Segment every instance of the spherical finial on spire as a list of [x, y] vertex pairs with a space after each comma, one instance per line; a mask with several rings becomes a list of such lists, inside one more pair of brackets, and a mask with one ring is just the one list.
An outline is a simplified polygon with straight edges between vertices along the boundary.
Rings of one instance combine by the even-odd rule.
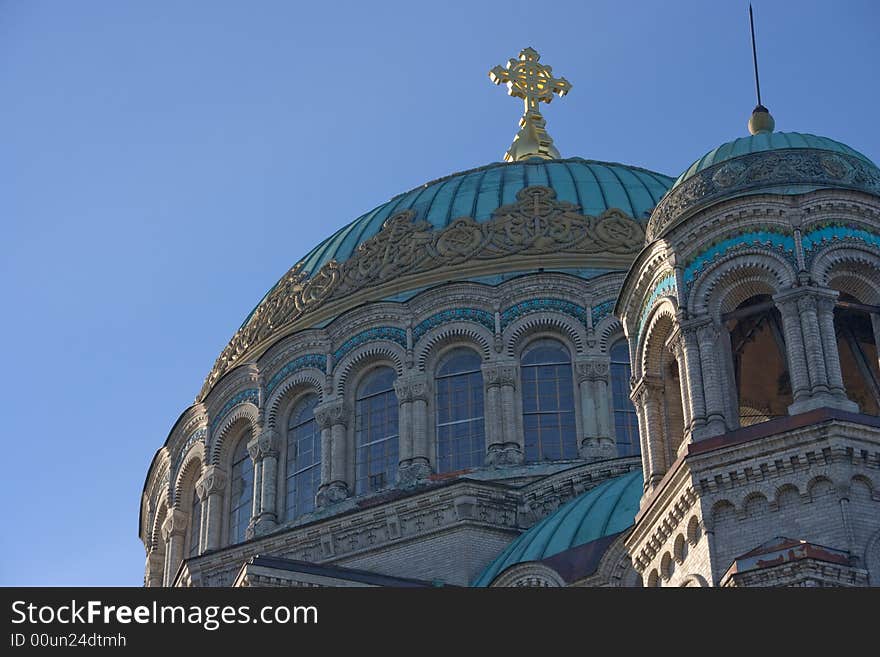
[[748, 122], [748, 128], [750, 133], [754, 135], [773, 132], [775, 125], [775, 121], [767, 108], [759, 104], [754, 109]]

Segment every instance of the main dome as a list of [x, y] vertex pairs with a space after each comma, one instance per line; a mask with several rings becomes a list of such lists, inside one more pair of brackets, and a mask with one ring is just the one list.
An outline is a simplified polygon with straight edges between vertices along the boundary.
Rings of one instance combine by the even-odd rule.
[[197, 399], [204, 399], [216, 381], [235, 366], [261, 353], [280, 338], [302, 329], [326, 325], [347, 310], [364, 303], [383, 300], [403, 301], [430, 286], [453, 281], [477, 281], [494, 285], [525, 272], [554, 271], [590, 278], [611, 271], [625, 271], [644, 244], [645, 224], [651, 211], [673, 182], [672, 178], [643, 168], [577, 158], [550, 160], [534, 158], [512, 163], [496, 163], [444, 177], [397, 196], [351, 222], [320, 243], [292, 267], [250, 313], [217, 360]]
[[621, 164], [574, 158], [551, 160], [535, 158], [524, 162], [508, 163], [500, 162], [454, 174], [429, 182], [389, 200], [340, 229], [309, 252], [301, 261], [304, 272], [314, 273], [329, 261], [344, 262], [356, 251], [357, 247], [382, 229], [384, 222], [396, 213], [411, 210], [415, 212], [415, 218], [427, 221], [435, 231], [443, 229], [458, 217], [470, 217], [479, 222], [487, 222], [498, 208], [516, 202], [518, 192], [529, 186], [549, 187], [555, 191], [557, 201], [573, 203], [585, 214], [595, 216], [615, 207], [634, 219], [644, 220], [673, 182], [672, 178], [646, 169]]

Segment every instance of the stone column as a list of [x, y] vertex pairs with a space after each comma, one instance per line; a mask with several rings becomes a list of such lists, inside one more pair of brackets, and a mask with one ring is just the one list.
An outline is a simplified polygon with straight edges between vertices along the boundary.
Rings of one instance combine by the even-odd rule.
[[208, 551], [218, 549], [220, 544], [223, 516], [223, 493], [226, 482], [226, 473], [216, 465], [207, 465], [204, 470], [202, 475], [196, 484], [196, 490], [203, 502], [202, 517], [202, 522], [204, 538], [202, 544], [203, 551]]
[[582, 359], [575, 363], [575, 370], [579, 391], [583, 435], [580, 440], [579, 447], [580, 457], [592, 461], [614, 458], [617, 454], [615, 438], [611, 429], [611, 405], [608, 391], [609, 387], [610, 362], [607, 355]]
[[693, 326], [682, 326], [681, 332], [683, 362], [680, 366], [687, 371], [687, 378], [689, 390], [691, 433], [696, 441], [700, 436], [704, 430], [707, 423], [704, 384], [697, 332]]
[[875, 342], [875, 347], [878, 358], [878, 367], [880, 367], [880, 314], [875, 313], [871, 313], [870, 317], [871, 317], [872, 328]]
[[692, 429], [692, 411], [690, 399], [691, 389], [688, 374], [688, 368], [685, 359], [685, 348], [683, 335], [677, 329], [670, 338], [667, 343], [670, 352], [678, 364], [679, 372], [679, 383], [682, 406], [683, 433], [683, 437], [678, 449], [679, 454], [683, 451], [690, 440], [690, 436]]
[[796, 413], [801, 411], [796, 410], [799, 405], [810, 397], [810, 387], [800, 319], [796, 301], [797, 290], [790, 290], [773, 296], [773, 298], [780, 312], [788, 362], [788, 367], [792, 390], [793, 404], [789, 408], [789, 413]]
[[248, 540], [256, 536], [256, 525], [262, 503], [262, 463], [263, 457], [259, 447], [259, 437], [262, 432], [262, 428], [258, 427], [256, 435], [247, 445], [247, 449], [253, 464], [254, 477], [252, 499], [252, 508], [251, 515], [245, 535]]
[[661, 480], [667, 470], [665, 440], [661, 410], [663, 387], [659, 382], [651, 378], [643, 377], [641, 381], [635, 386], [632, 397], [643, 415], [645, 437], [642, 444], [647, 448], [646, 460], [643, 456], [646, 490], [652, 490]]
[[789, 413], [795, 414], [821, 407], [830, 407], [853, 411], [858, 411], [858, 405], [847, 399], [845, 393], [833, 320], [834, 301], [837, 295], [835, 291], [812, 287], [794, 288], [775, 297], [783, 319], [783, 327], [789, 359], [794, 401], [789, 408]]
[[160, 587], [163, 585], [165, 561], [164, 553], [154, 547], [149, 552], [146, 560], [145, 577], [144, 584], [148, 587]]
[[259, 503], [255, 505], [255, 513], [253, 521], [253, 536], [259, 536], [272, 531], [278, 526], [277, 492], [278, 460], [280, 449], [280, 435], [275, 429], [264, 429], [258, 436], [256, 440], [258, 451], [259, 462], [255, 467], [255, 486], [259, 493]]
[[183, 559], [185, 538], [188, 521], [187, 515], [177, 508], [170, 509], [162, 527], [162, 533], [166, 546], [166, 565], [164, 579], [164, 586], [170, 586]]
[[812, 294], [804, 293], [798, 297], [797, 303], [801, 325], [812, 396], [828, 394], [829, 390], [824, 352], [819, 329], [816, 297]]
[[492, 434], [487, 453], [487, 464], [492, 466], [515, 465], [523, 462], [523, 435], [518, 429], [517, 408], [515, 396], [516, 390], [517, 366], [513, 363], [503, 363], [495, 362], [482, 365], [482, 369], [487, 401], [491, 400], [494, 404], [490, 411], [487, 403], [486, 425], [496, 423], [496, 429]]
[[718, 327], [710, 320], [699, 325], [696, 330], [699, 349], [704, 395], [706, 407], [706, 427], [701, 437], [704, 438], [724, 434], [728, 429], [725, 412], [722, 372], [718, 359], [720, 355], [717, 346], [719, 335]]
[[349, 416], [348, 408], [340, 398], [317, 405], [314, 410], [316, 421], [322, 432], [322, 481], [316, 496], [316, 506], [323, 507], [341, 501], [350, 495], [346, 477], [347, 453], [347, 442], [346, 429]]
[[824, 290], [817, 298], [817, 315], [822, 344], [830, 394], [834, 398], [833, 405], [844, 410], [858, 412], [858, 405], [847, 397], [841, 369], [840, 358], [834, 322], [834, 310], [836, 299], [839, 294], [836, 290]]
[[414, 372], [398, 377], [394, 384], [399, 403], [400, 460], [398, 470], [398, 485], [407, 486], [426, 480], [432, 471], [430, 454], [428, 448], [427, 423], [427, 402], [428, 390], [427, 377], [424, 373]]

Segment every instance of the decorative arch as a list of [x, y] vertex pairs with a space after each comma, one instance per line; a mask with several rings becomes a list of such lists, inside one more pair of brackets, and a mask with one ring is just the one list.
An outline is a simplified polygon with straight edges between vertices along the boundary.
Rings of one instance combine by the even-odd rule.
[[528, 343], [538, 337], [555, 337], [565, 343], [571, 351], [572, 357], [583, 353], [585, 330], [583, 325], [567, 315], [546, 311], [517, 319], [505, 329], [505, 339], [508, 355], [518, 357]]
[[489, 586], [493, 588], [520, 587], [563, 587], [567, 585], [557, 571], [544, 564], [536, 562], [512, 565], [497, 576]]
[[693, 280], [687, 300], [688, 311], [693, 316], [709, 315], [715, 318], [734, 309], [746, 299], [761, 294], [775, 294], [791, 287], [796, 281], [796, 273], [792, 265], [785, 257], [770, 250], [756, 249], [749, 249], [721, 259], [710, 266]]
[[188, 488], [187, 484], [191, 483], [194, 491], [195, 482], [201, 474], [205, 461], [205, 450], [202, 442], [197, 442], [190, 446], [183, 458], [175, 478], [174, 487], [173, 505], [175, 509], [186, 508], [186, 506], [191, 500], [187, 493]]
[[265, 405], [266, 427], [276, 429], [278, 413], [294, 397], [298, 397], [301, 391], [310, 390], [323, 399], [326, 386], [326, 377], [322, 371], [312, 368], [308, 368], [292, 374], [279, 383], [269, 397]]
[[444, 352], [457, 346], [469, 347], [478, 353], [485, 362], [491, 357], [494, 335], [485, 328], [471, 323], [456, 322], [436, 327], [430, 331], [418, 342], [414, 359], [419, 371], [428, 371]]
[[228, 458], [227, 438], [231, 433], [236, 434], [245, 425], [249, 426], [251, 437], [255, 437], [259, 424], [260, 412], [256, 405], [248, 402], [237, 406], [225, 417], [217, 432], [210, 450], [212, 465], [222, 465]]
[[150, 533], [150, 541], [149, 550], [155, 550], [164, 554], [164, 542], [162, 539], [162, 527], [169, 511], [169, 498], [167, 493], [163, 492], [160, 496], [156, 508]]
[[349, 380], [353, 378], [359, 378], [365, 370], [381, 363], [389, 365], [395, 369], [397, 376], [401, 376], [404, 371], [404, 364], [406, 360], [406, 352], [399, 344], [382, 341], [365, 345], [353, 351], [342, 360], [335, 369], [335, 391], [337, 395], [344, 395], [346, 390], [349, 386]]
[[610, 315], [601, 320], [597, 325], [594, 325], [594, 332], [599, 336], [597, 344], [599, 351], [603, 353], [608, 352], [610, 345], [621, 339], [625, 339], [625, 335], [623, 325], [617, 317]]
[[752, 491], [745, 496], [742, 503], [742, 514], [747, 517], [751, 517], [766, 514], [769, 509], [769, 501], [764, 493], [757, 491]]
[[698, 517], [695, 515], [690, 518], [686, 530], [688, 543], [692, 546], [696, 546], [701, 536], [702, 532], [701, 524]]
[[837, 243], [820, 250], [813, 258], [810, 270], [812, 278], [820, 285], [849, 294], [864, 304], [880, 305], [880, 257], [877, 252], [857, 243]]
[[815, 501], [820, 498], [832, 494], [834, 491], [834, 484], [831, 479], [823, 475], [819, 475], [811, 479], [807, 485], [807, 492], [811, 501]]
[[647, 319], [646, 326], [639, 338], [639, 345], [634, 366], [634, 377], [639, 378], [646, 375], [656, 375], [667, 358], [666, 342], [675, 328], [677, 307], [675, 300], [670, 297], [664, 297], [652, 309]]

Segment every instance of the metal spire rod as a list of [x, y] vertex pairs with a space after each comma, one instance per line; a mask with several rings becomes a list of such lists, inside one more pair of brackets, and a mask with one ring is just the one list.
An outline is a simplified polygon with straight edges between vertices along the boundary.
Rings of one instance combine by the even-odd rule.
[[758, 106], [762, 106], [760, 88], [757, 57], [756, 50], [755, 30], [754, 25], [752, 4], [750, 2], [749, 7], [749, 11], [753, 57], [754, 68], [757, 100]]

